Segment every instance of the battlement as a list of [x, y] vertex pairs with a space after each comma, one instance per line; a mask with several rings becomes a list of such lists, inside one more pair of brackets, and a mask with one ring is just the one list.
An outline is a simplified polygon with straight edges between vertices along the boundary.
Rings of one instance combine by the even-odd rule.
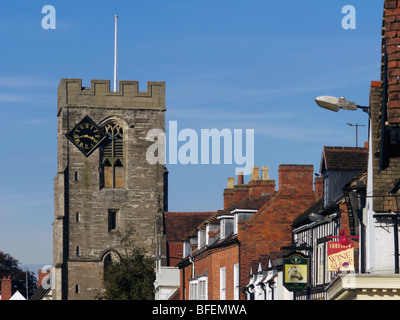
[[139, 81], [119, 81], [119, 89], [116, 93], [110, 90], [110, 80], [91, 80], [91, 84], [89, 88], [82, 87], [82, 79], [69, 79], [63, 78], [60, 82], [58, 90], [58, 112], [64, 107], [88, 107], [93, 106], [98, 107], [146, 109], [165, 110], [165, 82], [147, 82], [147, 91], [139, 91]]

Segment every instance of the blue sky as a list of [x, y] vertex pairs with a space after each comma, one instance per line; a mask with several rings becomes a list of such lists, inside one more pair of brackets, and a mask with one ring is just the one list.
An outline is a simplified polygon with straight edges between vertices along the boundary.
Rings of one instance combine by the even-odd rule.
[[[54, 213], [53, 180], [56, 174], [57, 144], [57, 88], [61, 78], [82, 78], [83, 85], [89, 86], [91, 79], [113, 79], [114, 14], [119, 14], [119, 41], [118, 72], [120, 80], [139, 80], [141, 90], [146, 90], [147, 81], [166, 81], [167, 121], [178, 121], [178, 131], [184, 128], [201, 129], [255, 129], [255, 166], [269, 165], [271, 178], [276, 179], [279, 164], [312, 164], [318, 173], [323, 145], [355, 146], [355, 128], [348, 126], [346, 122], [364, 124], [359, 130], [359, 145], [367, 140], [367, 115], [361, 111], [333, 113], [317, 107], [313, 99], [320, 95], [343, 96], [361, 105], [368, 105], [370, 81], [380, 80], [380, 55], [383, 0], [309, 0], [303, 1], [235, 0], [97, 1], [18, 0], [0, 2], [0, 117], [4, 134], [0, 151], [0, 250], [10, 253], [23, 264], [48, 264], [52, 262], [52, 225]], [[169, 211], [204, 211], [221, 209], [223, 202], [222, 194], [229, 177], [234, 175], [236, 165], [179, 165], [169, 165]], [[43, 30], [41, 8], [48, 3], [56, 8], [56, 30]], [[342, 29], [342, 7], [351, 4], [356, 8], [356, 30]]]

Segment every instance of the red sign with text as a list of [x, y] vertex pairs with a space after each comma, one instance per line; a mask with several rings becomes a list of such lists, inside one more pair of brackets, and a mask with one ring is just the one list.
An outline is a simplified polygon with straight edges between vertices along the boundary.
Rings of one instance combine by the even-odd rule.
[[328, 271], [354, 271], [354, 246], [352, 241], [347, 245], [343, 245], [338, 241], [332, 241], [327, 243], [328, 247], [327, 249], [328, 257]]

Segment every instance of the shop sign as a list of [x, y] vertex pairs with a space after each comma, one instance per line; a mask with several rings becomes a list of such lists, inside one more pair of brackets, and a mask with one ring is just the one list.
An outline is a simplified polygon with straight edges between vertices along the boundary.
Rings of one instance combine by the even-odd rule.
[[283, 284], [286, 289], [290, 291], [301, 291], [305, 289], [309, 284], [309, 277], [310, 261], [309, 257], [305, 256], [298, 252], [293, 252], [283, 258], [283, 272], [284, 270], [283, 279]]
[[354, 271], [354, 245], [352, 241], [347, 245], [343, 245], [338, 241], [331, 241], [327, 243], [328, 247], [327, 249], [328, 261], [328, 271]]

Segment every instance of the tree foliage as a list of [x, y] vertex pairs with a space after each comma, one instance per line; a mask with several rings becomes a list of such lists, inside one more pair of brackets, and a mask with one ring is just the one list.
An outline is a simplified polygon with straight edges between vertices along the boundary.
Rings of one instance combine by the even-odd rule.
[[131, 229], [122, 236], [121, 243], [125, 253], [118, 261], [111, 261], [104, 270], [103, 281], [105, 289], [105, 294], [99, 298], [110, 300], [154, 300], [154, 284], [155, 279], [154, 262], [151, 258], [147, 256], [144, 249], [134, 245], [133, 236], [133, 229]]
[[9, 277], [11, 278], [13, 287], [13, 292], [16, 288], [22, 295], [26, 296], [26, 278], [28, 278], [28, 295], [30, 296], [36, 289], [37, 285], [37, 281], [35, 276], [33, 272], [29, 271], [27, 273], [19, 267], [19, 261], [7, 253], [0, 251], [0, 278]]
[[104, 284], [106, 292], [103, 298], [110, 300], [154, 300], [154, 287], [153, 283], [155, 279], [154, 264], [153, 260], [145, 256], [144, 252], [141, 248], [135, 247], [130, 255], [126, 257], [122, 257], [119, 262], [113, 262], [105, 269], [104, 276]]

